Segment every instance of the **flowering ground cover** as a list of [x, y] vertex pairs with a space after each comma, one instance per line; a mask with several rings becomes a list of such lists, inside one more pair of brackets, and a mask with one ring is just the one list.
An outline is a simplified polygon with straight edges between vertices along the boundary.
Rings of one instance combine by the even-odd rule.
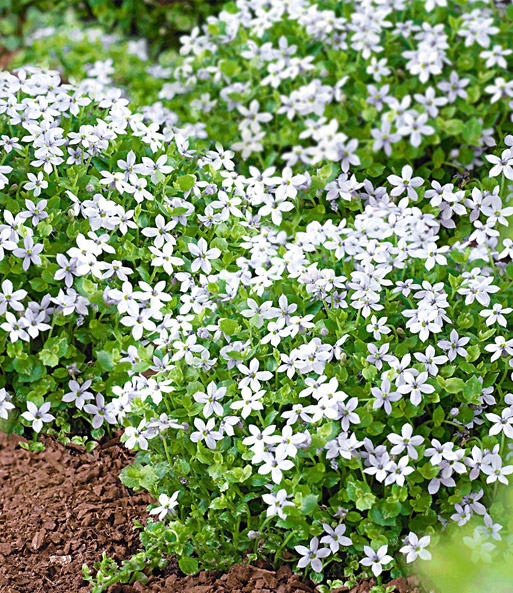
[[[144, 523], [147, 516], [146, 507], [152, 498], [146, 493], [134, 494], [119, 483], [118, 473], [131, 456], [117, 438], [103, 439], [92, 454], [79, 444], [63, 446], [53, 439], [45, 438], [45, 456], [17, 447], [19, 438], [0, 435], [0, 523], [3, 531], [0, 546], [0, 587], [3, 593], [85, 593], [90, 590], [81, 578], [81, 565], [94, 563], [106, 552], [121, 560], [138, 550], [138, 533], [132, 529], [132, 521]], [[312, 584], [302, 580], [285, 565], [277, 571], [269, 570], [269, 566], [235, 565], [225, 574], [203, 571], [195, 576], [182, 575], [175, 558], [162, 558], [162, 567], [144, 578], [144, 582], [111, 586], [107, 593], [134, 593], [143, 591], [154, 593], [225, 593], [234, 591], [267, 593], [274, 591], [281, 593], [313, 592]], [[367, 593], [373, 581], [361, 581], [351, 593]], [[390, 584], [402, 593], [409, 584], [401, 578]]]
[[[42, 431], [92, 448], [95, 440], [123, 426], [123, 443], [139, 455], [120, 474], [127, 488], [149, 491], [154, 500], [138, 554], [121, 565], [108, 558], [84, 573], [96, 593], [158, 564], [163, 555], [177, 555], [180, 570], [191, 575], [202, 569], [227, 569], [235, 562], [265, 560], [277, 567], [287, 564], [318, 583], [337, 577], [350, 583], [373, 574], [376, 593], [384, 593], [383, 580], [406, 575], [409, 567], [428, 560], [442, 530], [482, 518], [466, 544], [494, 559], [512, 546], [504, 505], [495, 498], [513, 471], [513, 341], [508, 328], [513, 310], [513, 205], [513, 86], [508, 73], [513, 53], [513, 9], [486, 2], [308, 2], [236, 1], [183, 38], [178, 56], [169, 51], [153, 62], [144, 42], [110, 37], [99, 28], [34, 31], [13, 72], [0, 73], [1, 324], [2, 380], [0, 414], [9, 430], [33, 438], [33, 450]], [[36, 59], [59, 70], [39, 69]], [[88, 60], [101, 50], [105, 59]]]

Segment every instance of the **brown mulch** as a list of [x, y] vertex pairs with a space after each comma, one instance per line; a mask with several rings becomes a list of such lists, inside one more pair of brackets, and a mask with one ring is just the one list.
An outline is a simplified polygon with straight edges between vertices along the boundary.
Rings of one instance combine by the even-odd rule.
[[[20, 437], [0, 434], [0, 593], [86, 593], [91, 590], [82, 577], [81, 567], [85, 562], [91, 567], [105, 553], [120, 563], [139, 549], [139, 534], [132, 528], [134, 519], [144, 523], [147, 516], [147, 507], [152, 501], [148, 493], [134, 493], [123, 486], [118, 478], [120, 471], [131, 459], [130, 453], [115, 439], [104, 441], [90, 454], [77, 445], [65, 446], [43, 436], [46, 449], [41, 454], [27, 451], [18, 446]], [[204, 571], [192, 576], [183, 576], [175, 560], [171, 559], [168, 569], [152, 574], [146, 584], [113, 585], [107, 593], [316, 593], [312, 583], [305, 583], [286, 566], [276, 571], [267, 570], [265, 566], [236, 565], [226, 573]], [[390, 583], [397, 593], [418, 593], [413, 580], [396, 579]], [[343, 588], [338, 592], [367, 593], [374, 583], [372, 578], [351, 589]]]
[[[161, 579], [149, 588], [124, 586], [112, 589], [111, 593], [137, 593], [145, 591], [150, 591], [156, 593], [297, 593], [317, 593], [318, 591], [311, 582], [306, 583], [297, 575], [293, 574], [289, 566], [284, 566], [277, 571], [267, 570], [256, 566], [237, 564], [230, 569], [228, 573], [220, 575], [214, 572], [205, 572], [179, 579], [174, 573], [165, 579]], [[389, 582], [386, 586], [395, 586], [391, 593], [422, 593], [417, 587], [418, 581], [415, 577], [411, 577], [407, 580], [400, 578]], [[374, 578], [361, 582], [353, 588], [344, 587], [337, 589], [332, 593], [369, 593], [372, 586], [376, 584]]]
[[47, 447], [43, 453], [34, 453], [18, 447], [19, 437], [0, 435], [0, 591], [7, 593], [85, 592], [81, 568], [83, 563], [91, 564], [100, 559], [103, 551], [118, 561], [128, 557], [138, 550], [139, 536], [132, 528], [133, 520], [146, 515], [145, 510], [151, 499], [147, 493], [129, 494], [118, 478], [120, 471], [128, 462], [130, 455], [115, 441], [106, 442], [89, 454], [80, 446], [65, 447], [49, 439], [43, 439]]

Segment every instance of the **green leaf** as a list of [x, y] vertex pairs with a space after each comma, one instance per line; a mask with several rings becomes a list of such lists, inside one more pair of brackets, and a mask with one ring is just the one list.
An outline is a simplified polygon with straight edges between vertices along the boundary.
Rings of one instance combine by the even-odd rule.
[[361, 511], [371, 509], [375, 503], [377, 499], [375, 495], [369, 492], [361, 495], [356, 501], [356, 508]]
[[380, 163], [373, 163], [370, 168], [369, 167], [366, 171], [367, 175], [371, 176], [372, 177], [377, 177], [383, 174], [383, 172], [385, 169], [385, 165], [384, 165]]
[[135, 463], [122, 469], [120, 475], [120, 479], [123, 484], [129, 488], [134, 489], [139, 488], [139, 478], [141, 467], [142, 467], [140, 463]]
[[467, 357], [470, 362], [474, 362], [475, 361], [479, 358], [480, 354], [480, 348], [478, 344], [471, 346], [467, 349], [468, 357]]
[[374, 366], [370, 366], [363, 369], [362, 374], [365, 379], [369, 381], [373, 381], [376, 377], [378, 372], [376, 367]]
[[488, 340], [495, 332], [495, 328], [491, 328], [491, 329], [479, 331], [478, 336], [480, 340], [484, 342]]
[[101, 368], [106, 371], [110, 371], [114, 368], [114, 364], [111, 353], [104, 350], [101, 350], [96, 353], [96, 356]]
[[476, 397], [481, 394], [482, 390], [482, 384], [474, 374], [469, 380], [465, 382], [462, 392], [464, 397], [468, 402], [472, 402]]
[[19, 381], [22, 383], [32, 383], [37, 381], [43, 377], [46, 373], [46, 369], [43, 363], [38, 361], [34, 367], [29, 375], [21, 374], [19, 376]]
[[183, 175], [176, 180], [176, 182], [181, 190], [185, 192], [191, 190], [194, 185], [196, 181], [196, 177], [193, 175]]
[[459, 411], [457, 418], [464, 425], [469, 423], [473, 420], [474, 416], [474, 412], [472, 408], [466, 406], [462, 406]]
[[169, 208], [168, 211], [169, 216], [174, 217], [182, 216], [188, 212], [188, 209], [184, 207], [176, 207], [174, 208]]
[[182, 572], [189, 575], [197, 573], [199, 571], [199, 567], [198, 560], [193, 558], [187, 557], [182, 557], [179, 561], [179, 566]]
[[147, 465], [142, 467], [139, 473], [139, 482], [140, 486], [146, 489], [150, 489], [158, 480], [158, 477], [154, 469], [151, 465]]
[[234, 60], [220, 60], [219, 64], [219, 68], [221, 72], [229, 78], [235, 75], [240, 69], [238, 63]]
[[482, 132], [482, 125], [477, 118], [473, 117], [466, 123], [462, 133], [463, 139], [468, 143], [472, 145], [477, 145]]
[[52, 351], [48, 349], [43, 349], [37, 354], [42, 363], [46, 366], [52, 367], [56, 366], [59, 362], [59, 357]]
[[421, 513], [425, 511], [430, 508], [432, 501], [431, 495], [427, 492], [423, 492], [420, 496], [412, 497], [410, 501], [413, 509], [417, 512]]
[[445, 388], [448, 392], [453, 394], [460, 393], [463, 389], [465, 385], [465, 383], [462, 379], [458, 378], [450, 378], [446, 380], [445, 384]]
[[437, 168], [441, 167], [445, 160], [445, 155], [443, 150], [439, 147], [434, 151], [432, 159], [435, 168]]
[[438, 405], [433, 414], [433, 418], [434, 426], [439, 426], [442, 424], [445, 417], [444, 411], [442, 407]]
[[323, 189], [326, 185], [326, 181], [321, 178], [321, 177], [317, 175], [313, 175], [311, 178], [311, 189], [314, 190], [318, 190]]
[[241, 330], [241, 326], [235, 321], [231, 319], [222, 319], [219, 324], [221, 331], [228, 336], [233, 336]]
[[217, 248], [221, 250], [221, 252], [225, 252], [229, 250], [229, 245], [226, 239], [218, 237], [216, 237], [212, 242], [210, 246], [210, 247], [215, 248]]
[[320, 482], [324, 479], [326, 472], [326, 468], [323, 463], [319, 463], [314, 466], [308, 469], [308, 472], [306, 472], [306, 479], [309, 484], [315, 484]]
[[228, 503], [227, 502], [226, 497], [224, 494], [220, 496], [213, 499], [209, 506], [210, 509], [217, 510], [222, 510], [226, 508]]
[[34, 277], [36, 278], [32, 278], [29, 282], [32, 288], [37, 292], [41, 292], [46, 291], [48, 287], [48, 283], [41, 277]]
[[386, 425], [382, 422], [378, 421], [375, 421], [371, 423], [372, 424], [368, 427], [368, 431], [372, 436], [376, 436], [382, 434], [384, 430]]
[[14, 359], [13, 364], [14, 369], [19, 373], [25, 375], [30, 375], [34, 367], [34, 361], [26, 355], [23, 357], [21, 356]]
[[465, 127], [465, 125], [463, 121], [456, 119], [449, 119], [445, 121], [441, 120], [441, 118], [438, 118], [438, 121], [440, 121], [440, 128], [450, 135], [458, 135], [462, 133]]
[[90, 321], [89, 326], [92, 335], [99, 340], [105, 340], [112, 335], [112, 328], [105, 324], [100, 323], [98, 320], [94, 319]]
[[310, 515], [314, 510], [317, 507], [318, 495], [313, 494], [309, 494], [304, 496], [301, 504], [301, 512], [305, 515]]

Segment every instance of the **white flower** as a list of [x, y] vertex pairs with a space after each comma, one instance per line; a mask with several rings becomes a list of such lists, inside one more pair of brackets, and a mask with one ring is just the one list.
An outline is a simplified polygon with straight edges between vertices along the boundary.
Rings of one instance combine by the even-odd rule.
[[220, 402], [224, 397], [226, 393], [226, 387], [217, 387], [214, 382], [210, 382], [207, 388], [207, 393], [197, 392], [193, 395], [195, 401], [204, 404], [203, 411], [203, 415], [208, 419], [213, 413], [219, 416], [223, 416], [223, 407]]
[[42, 189], [46, 189], [48, 186], [48, 181], [45, 180], [43, 172], [39, 171], [37, 174], [37, 176], [32, 173], [28, 172], [27, 176], [30, 181], [24, 184], [24, 188], [28, 191], [33, 191], [33, 196], [38, 197], [41, 193]]
[[407, 476], [414, 472], [414, 468], [408, 465], [409, 461], [409, 457], [405, 456], [396, 463], [395, 461], [390, 461], [386, 467], [386, 471], [389, 472], [385, 480], [385, 485], [389, 485], [395, 483], [400, 486], [404, 485], [406, 476]]
[[13, 168], [9, 166], [0, 166], [0, 189], [2, 189], [6, 186], [8, 182], [8, 178], [5, 176], [9, 173], [12, 172]]
[[24, 239], [24, 248], [17, 248], [13, 250], [13, 255], [19, 258], [23, 258], [23, 268], [26, 272], [32, 264], [39, 266], [43, 263], [39, 255], [43, 250], [43, 244], [34, 244], [33, 238], [31, 235], [27, 235]]
[[238, 370], [246, 376], [241, 380], [240, 385], [242, 387], [250, 386], [252, 390], [257, 391], [261, 388], [260, 381], [268, 381], [273, 378], [273, 374], [269, 371], [259, 370], [260, 363], [258, 359], [252, 359], [248, 366], [241, 364]]
[[348, 546], [352, 545], [352, 541], [349, 537], [343, 536], [346, 531], [346, 524], [340, 524], [334, 529], [328, 524], [323, 524], [323, 528], [327, 534], [321, 538], [321, 543], [327, 544], [330, 548], [332, 553], [335, 554], [340, 548], [340, 546], [348, 547]]
[[425, 548], [430, 544], [430, 536], [426, 536], [419, 538], [414, 532], [410, 532], [406, 539], [404, 541], [405, 545], [400, 550], [406, 557], [406, 562], [410, 563], [414, 561], [419, 557], [424, 560], [431, 560], [431, 554]]
[[264, 494], [262, 497], [265, 503], [269, 505], [266, 512], [267, 517], [278, 515], [281, 519], [285, 520], [287, 516], [283, 509], [288, 506], [294, 506], [294, 503], [286, 499], [290, 496], [285, 489], [281, 489], [277, 491], [279, 492]]
[[506, 437], [513, 439], [513, 410], [511, 407], [503, 409], [500, 415], [493, 413], [486, 413], [486, 418], [491, 422], [495, 424], [489, 429], [489, 435], [494, 436], [503, 432]]
[[494, 344], [489, 344], [485, 346], [485, 351], [492, 353], [491, 361], [494, 361], [505, 355], [513, 356], [513, 339], [506, 340], [503, 336], [496, 336]]
[[488, 475], [486, 482], [489, 484], [498, 481], [508, 486], [508, 480], [506, 476], [513, 473], [513, 465], [505, 466], [502, 465], [502, 460], [498, 454], [493, 454], [482, 467], [483, 472]]
[[378, 319], [374, 314], [371, 318], [370, 323], [367, 325], [366, 330], [373, 333], [373, 337], [376, 341], [381, 339], [381, 334], [386, 335], [390, 333], [391, 329], [386, 326], [387, 321], [387, 317], [383, 317]]
[[30, 341], [30, 337], [26, 330], [28, 326], [28, 322], [24, 317], [18, 318], [10, 312], [6, 312], [5, 315], [6, 321], [1, 324], [0, 328], [9, 333], [9, 337], [10, 341], [14, 343], [19, 339], [28, 342]]
[[393, 196], [398, 196], [406, 191], [409, 198], [413, 200], [418, 200], [418, 195], [415, 188], [422, 186], [424, 182], [424, 179], [420, 177], [412, 177], [413, 171], [412, 167], [410, 165], [406, 165], [402, 168], [401, 177], [394, 175], [388, 176], [388, 180], [391, 185], [395, 186], [390, 193]]
[[172, 242], [167, 242], [161, 249], [151, 246], [149, 247], [149, 251], [155, 255], [151, 262], [152, 266], [162, 267], [168, 275], [172, 275], [174, 271], [173, 267], [183, 265], [184, 263], [183, 259], [173, 255], [174, 246]]
[[4, 388], [0, 388], [0, 418], [8, 419], [9, 412], [15, 408], [14, 404], [12, 404], [10, 400], [11, 398], [10, 394]]
[[442, 349], [447, 352], [448, 357], [451, 362], [458, 356], [467, 357], [467, 352], [465, 348], [463, 348], [471, 339], [467, 337], [462, 337], [460, 338], [456, 330], [453, 329], [450, 334], [450, 339], [448, 340], [445, 339], [438, 342], [438, 346]]
[[387, 554], [388, 549], [388, 545], [383, 545], [377, 550], [379, 551], [375, 551], [369, 546], [364, 546], [364, 551], [367, 557], [359, 561], [363, 566], [370, 566], [372, 571], [375, 576], [379, 576], [383, 570], [383, 566], [393, 561], [393, 557]]
[[495, 177], [503, 173], [507, 179], [513, 180], [513, 151], [510, 149], [505, 149], [502, 154], [500, 158], [494, 155], [486, 155], [486, 159], [494, 165], [489, 172], [489, 177]]
[[395, 391], [391, 391], [391, 381], [386, 377], [382, 382], [381, 387], [371, 387], [371, 394], [377, 399], [373, 403], [373, 408], [377, 409], [383, 406], [386, 413], [390, 414], [392, 410], [392, 403], [399, 401], [401, 398], [401, 394]]
[[262, 475], [271, 474], [271, 478], [274, 483], [277, 484], [281, 483], [283, 476], [283, 472], [291, 469], [295, 465], [292, 461], [288, 459], [284, 451], [278, 451], [275, 453], [266, 453], [263, 459], [264, 464], [259, 467], [258, 472]]
[[48, 413], [52, 404], [49, 402], [43, 403], [39, 408], [31, 401], [27, 399], [26, 405], [28, 410], [20, 415], [27, 421], [32, 423], [32, 427], [35, 432], [39, 433], [43, 427], [43, 423], [48, 423], [55, 419], [55, 418], [52, 414]]
[[330, 548], [319, 548], [319, 541], [317, 537], [313, 537], [308, 547], [301, 545], [295, 546], [295, 550], [302, 556], [298, 563], [298, 568], [304, 568], [310, 565], [315, 572], [320, 573], [322, 572], [322, 559], [330, 555]]
[[215, 430], [215, 421], [212, 417], [206, 423], [202, 420], [198, 418], [194, 418], [194, 426], [198, 429], [189, 436], [192, 442], [204, 441], [207, 447], [214, 450], [217, 445], [217, 441], [221, 440], [223, 436], [220, 432]]
[[148, 450], [148, 442], [147, 438], [148, 434], [146, 421], [144, 419], [139, 423], [138, 427], [132, 426], [127, 426], [123, 434], [128, 437], [124, 444], [129, 449], [133, 449], [137, 446], [142, 450]]
[[243, 387], [241, 390], [242, 400], [234, 402], [230, 405], [231, 409], [238, 410], [242, 410], [241, 414], [243, 418], [247, 418], [253, 411], [263, 410], [264, 408], [263, 404], [260, 400], [265, 392], [262, 390], [254, 392], [248, 387]]
[[412, 436], [413, 432], [413, 427], [409, 424], [403, 424], [401, 431], [401, 435], [395, 434], [393, 433], [388, 436], [388, 440], [395, 446], [390, 451], [392, 455], [400, 455], [405, 449], [409, 456], [414, 460], [418, 460], [418, 453], [415, 448], [423, 443], [424, 439], [421, 435]]
[[435, 388], [426, 382], [428, 379], [428, 373], [426, 372], [419, 373], [414, 369], [412, 369], [404, 375], [405, 384], [398, 387], [398, 391], [403, 394], [410, 394], [410, 399], [413, 405], [418, 406], [422, 400], [422, 394], [429, 394], [434, 392]]
[[500, 303], [495, 303], [491, 309], [487, 309], [480, 311], [480, 316], [485, 317], [486, 319], [486, 325], [490, 326], [496, 323], [506, 328], [507, 323], [507, 319], [503, 316], [512, 313], [513, 309], [509, 307], [503, 307]]
[[98, 393], [96, 396], [96, 404], [85, 404], [83, 409], [86, 412], [93, 415], [92, 424], [93, 428], [96, 429], [103, 425], [104, 420], [111, 424], [116, 424], [117, 420], [113, 413], [112, 401], [106, 404], [102, 394]]
[[216, 259], [220, 257], [221, 253], [220, 249], [216, 248], [209, 249], [206, 240], [201, 237], [197, 244], [191, 243], [188, 244], [188, 248], [190, 252], [195, 258], [192, 263], [191, 268], [192, 272], [197, 272], [200, 268], [205, 274], [209, 274], [212, 270], [212, 266], [210, 260]]
[[174, 510], [178, 503], [177, 498], [181, 491], [175, 491], [170, 497], [164, 493], [160, 494], [158, 499], [160, 506], [154, 508], [150, 510], [150, 515], [158, 515], [159, 521], [163, 521], [167, 515], [174, 515], [176, 511]]

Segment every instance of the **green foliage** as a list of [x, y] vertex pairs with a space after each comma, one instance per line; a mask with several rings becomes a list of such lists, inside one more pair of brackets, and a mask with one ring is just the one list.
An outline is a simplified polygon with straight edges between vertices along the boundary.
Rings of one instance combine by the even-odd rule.
[[[362, 16], [360, 3], [316, 2], [305, 12], [284, 5], [254, 17], [255, 8], [240, 0], [182, 40], [180, 55], [168, 50], [151, 59], [145, 42], [109, 35], [100, 27], [82, 29], [73, 18], [54, 29], [34, 31], [12, 65], [36, 63], [61, 70], [67, 80], [80, 80], [78, 93], [99, 93], [93, 102], [56, 122], [68, 138], [109, 117], [126, 125], [107, 146], [80, 159], [45, 171], [48, 219], [19, 225], [22, 239], [30, 228], [43, 250], [41, 265], [24, 268], [19, 256], [9, 252], [0, 265], [0, 271], [37, 304], [49, 295], [57, 306], [49, 328], [26, 343], [0, 332], [4, 387], [17, 408], [7, 420], [20, 433], [38, 428], [26, 407], [50, 404], [52, 428], [65, 439], [91, 422], [94, 439], [104, 434], [105, 417], [65, 401], [69, 380], [90, 381], [90, 389], [105, 396], [107, 409], [126, 430], [122, 441], [139, 456], [120, 476], [127, 488], [148, 490], [157, 501], [141, 538], [144, 550], [120, 567], [106, 557], [87, 577], [98, 593], [114, 583], [144, 578], [143, 569], [159, 566], [163, 554], [176, 554], [185, 574], [263, 555], [277, 565], [292, 561], [319, 582], [325, 568], [341, 579], [389, 570], [393, 578], [405, 572], [400, 552], [413, 561], [426, 550], [414, 538], [436, 541], [440, 524], [474, 511], [471, 496], [482, 497], [484, 509], [501, 516], [493, 501], [497, 486], [513, 469], [506, 461], [513, 387], [508, 324], [513, 303], [509, 179], [513, 176], [511, 96], [502, 90], [503, 65], [489, 66], [471, 25], [475, 19], [496, 23], [496, 41], [511, 49], [511, 10], [501, 19], [479, 4], [451, 3], [448, 7], [414, 2], [402, 9], [377, 6], [371, 26], [379, 28], [379, 57], [387, 61], [389, 72], [376, 75], [366, 46], [351, 38]], [[80, 236], [102, 228], [131, 279], [100, 274], [92, 265], [71, 282], [87, 312], [67, 311], [60, 303], [57, 256], [74, 248]], [[0, 196], [2, 210], [18, 216], [31, 195], [24, 185], [33, 167], [34, 147], [24, 142], [1, 162], [12, 170]], [[146, 19], [148, 4], [87, 4], [102, 25], [155, 35], [158, 11]], [[409, 52], [424, 42], [441, 65], [425, 78]], [[96, 226], [95, 199], [118, 213], [113, 228]], [[143, 175], [149, 196], [134, 198], [143, 160], [169, 169]], [[25, 136], [23, 127], [3, 117], [1, 134]], [[381, 547], [394, 554], [393, 561], [364, 563]], [[133, 288], [139, 293], [137, 314], [126, 314]], [[326, 535], [341, 527], [345, 543], [336, 547]], [[430, 88], [441, 101], [433, 111], [424, 99]], [[382, 132], [396, 137], [388, 148], [377, 140]], [[406, 20], [416, 29], [404, 34], [397, 27]], [[327, 552], [316, 560], [304, 545]], [[123, 91], [134, 101], [129, 108], [121, 105]], [[418, 135], [405, 112], [424, 130]], [[114, 115], [99, 102], [114, 103]]]
[[44, 20], [51, 24], [59, 24], [71, 11], [81, 21], [90, 23], [95, 22], [109, 31], [115, 30], [125, 37], [143, 37], [149, 40], [154, 50], [170, 47], [177, 44], [179, 35], [189, 31], [200, 22], [220, 9], [222, 4], [221, 0], [94, 0], [0, 0], [0, 31], [3, 36], [0, 45], [9, 51], [17, 50], [23, 47], [26, 30], [33, 23], [40, 23]]

